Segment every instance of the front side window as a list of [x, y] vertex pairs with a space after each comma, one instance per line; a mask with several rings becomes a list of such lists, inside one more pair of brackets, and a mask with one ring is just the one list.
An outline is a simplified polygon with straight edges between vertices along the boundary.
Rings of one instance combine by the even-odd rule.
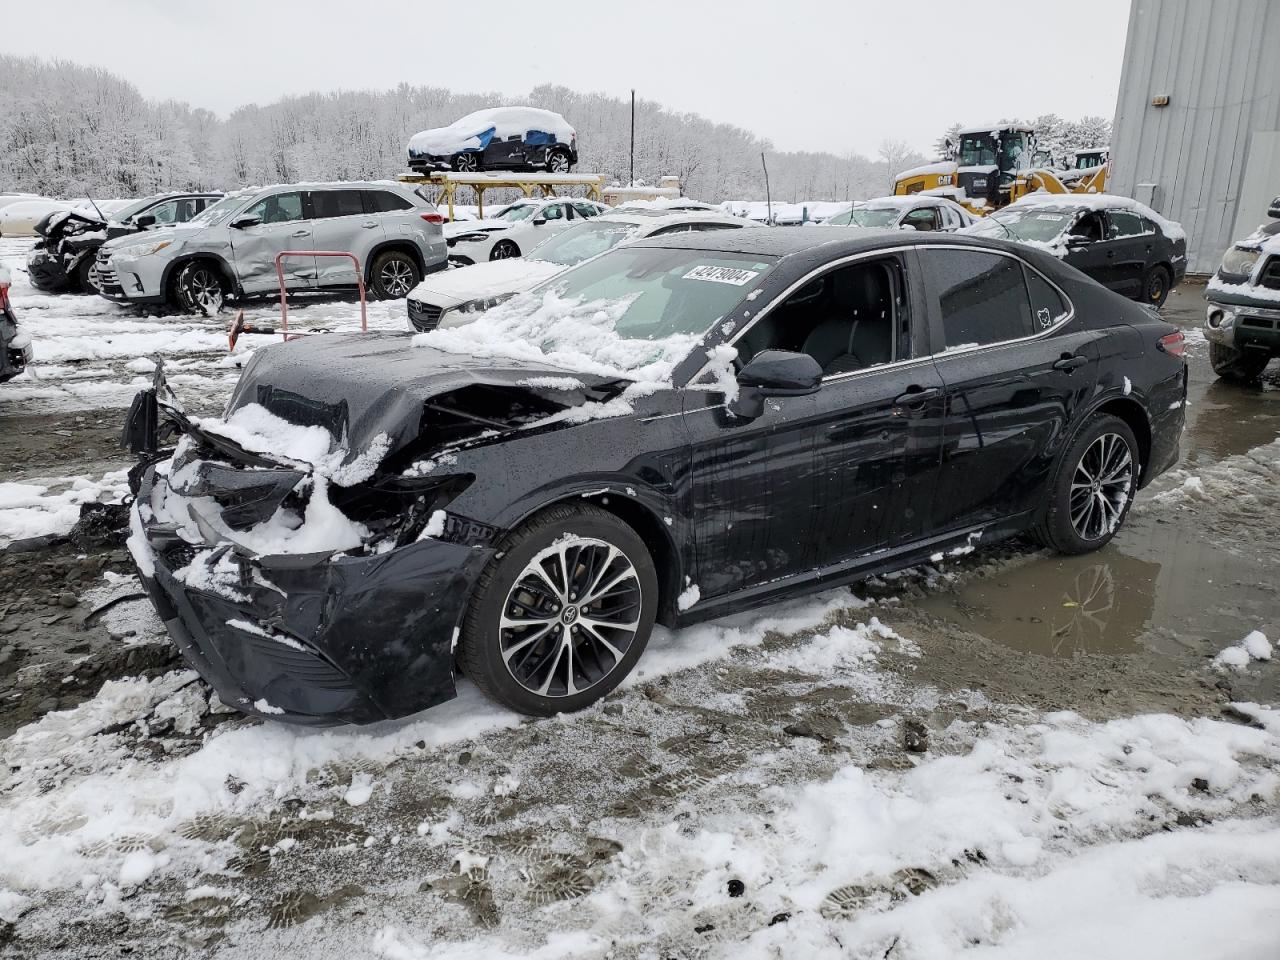
[[838, 268], [805, 284], [776, 308], [763, 315], [738, 341], [739, 362], [744, 364], [762, 350], [777, 349], [807, 353], [817, 361], [827, 377], [887, 364], [905, 355], [906, 315], [905, 287], [897, 260], [862, 261]]
[[573, 202], [572, 206], [575, 212], [582, 218], [592, 218], [600, 215], [600, 210], [593, 204], [586, 202]]
[[177, 220], [178, 206], [178, 200], [169, 200], [158, 204], [148, 209], [143, 215], [155, 217], [155, 224], [172, 224]]
[[315, 219], [363, 215], [364, 208], [360, 190], [316, 190], [311, 193]]
[[938, 229], [937, 211], [933, 208], [920, 208], [910, 211], [903, 219], [903, 226], [920, 231], [932, 231]]
[[565, 211], [564, 204], [550, 204], [544, 207], [540, 213], [540, 217], [549, 221], [557, 221], [565, 218]]
[[1021, 263], [1013, 258], [969, 250], [930, 249], [922, 251], [926, 268], [935, 281], [943, 328], [945, 350], [953, 350], [1017, 339], [1035, 333], [1031, 305]]
[[253, 204], [244, 212], [248, 216], [257, 217], [264, 224], [298, 221], [303, 219], [302, 193], [293, 192], [267, 196]]

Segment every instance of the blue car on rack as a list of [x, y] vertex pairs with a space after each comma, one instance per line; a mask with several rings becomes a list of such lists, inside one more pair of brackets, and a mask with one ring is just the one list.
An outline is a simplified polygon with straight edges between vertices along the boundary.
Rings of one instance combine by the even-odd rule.
[[444, 170], [471, 172], [496, 169], [558, 173], [569, 173], [578, 160], [576, 131], [561, 115], [533, 107], [514, 106], [485, 109], [467, 115], [447, 126], [420, 131], [411, 138], [408, 145], [408, 165], [411, 170], [422, 173]]

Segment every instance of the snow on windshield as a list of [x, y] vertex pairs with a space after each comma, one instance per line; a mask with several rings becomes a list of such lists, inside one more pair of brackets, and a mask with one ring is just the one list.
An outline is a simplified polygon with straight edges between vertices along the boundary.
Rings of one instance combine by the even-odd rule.
[[530, 258], [565, 266], [572, 266], [598, 255], [639, 234], [642, 228], [639, 224], [599, 219], [579, 224], [549, 238], [537, 246], [530, 254]]
[[571, 371], [649, 382], [667, 382], [675, 366], [700, 342], [705, 333], [759, 285], [774, 263], [756, 256], [677, 248], [620, 247], [559, 275], [551, 284], [489, 310], [471, 324], [417, 335], [413, 344], [479, 357], [499, 357], [553, 364]]

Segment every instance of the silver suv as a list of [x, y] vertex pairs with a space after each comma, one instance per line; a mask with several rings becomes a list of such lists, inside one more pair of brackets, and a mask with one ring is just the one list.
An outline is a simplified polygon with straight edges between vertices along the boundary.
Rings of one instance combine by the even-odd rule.
[[[100, 248], [97, 261], [98, 291], [110, 300], [139, 305], [167, 304], [206, 314], [218, 312], [226, 298], [274, 293], [278, 288], [276, 256], [283, 251], [347, 251], [357, 256], [369, 293], [378, 298], [402, 298], [428, 273], [445, 268], [447, 248], [441, 229], [443, 219], [433, 204], [407, 186], [387, 181], [271, 186], [229, 195], [186, 223], [109, 241]], [[347, 258], [295, 256], [282, 260], [286, 288], [291, 292], [356, 287], [355, 267]]]

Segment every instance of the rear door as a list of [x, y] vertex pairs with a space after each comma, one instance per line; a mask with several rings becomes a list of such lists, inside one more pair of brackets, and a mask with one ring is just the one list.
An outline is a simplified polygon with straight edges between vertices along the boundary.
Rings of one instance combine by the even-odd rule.
[[[313, 219], [312, 223], [314, 250], [354, 253], [358, 257], [361, 269], [365, 269], [368, 252], [385, 237], [381, 217], [366, 213], [361, 189], [317, 189], [310, 192]], [[318, 257], [313, 259], [317, 286], [348, 286], [357, 284], [356, 268], [346, 257]]]
[[[311, 222], [307, 219], [305, 194], [300, 190], [266, 195], [246, 209], [240, 216], [257, 217], [260, 222], [255, 225], [230, 229], [236, 271], [245, 292], [267, 292], [278, 288], [275, 257], [283, 251], [313, 249]], [[306, 289], [314, 286], [315, 270], [314, 257], [288, 257], [283, 262], [284, 277], [290, 289]]]
[[1098, 333], [1071, 322], [1071, 306], [1059, 289], [1013, 255], [984, 250], [934, 246], [919, 252], [929, 284], [935, 342], [945, 346], [933, 359], [945, 389], [945, 420], [940, 471], [931, 511], [933, 532], [942, 533], [995, 522], [1040, 507], [1047, 476], [1081, 405], [1088, 401], [1098, 376]]
[[1143, 278], [1148, 264], [1152, 260], [1154, 243], [1156, 238], [1153, 230], [1147, 231], [1147, 223], [1138, 213], [1122, 210], [1109, 210], [1107, 216], [1108, 240], [1114, 249], [1113, 265], [1112, 269], [1114, 278], [1112, 289], [1121, 294], [1134, 298], [1141, 296]]

